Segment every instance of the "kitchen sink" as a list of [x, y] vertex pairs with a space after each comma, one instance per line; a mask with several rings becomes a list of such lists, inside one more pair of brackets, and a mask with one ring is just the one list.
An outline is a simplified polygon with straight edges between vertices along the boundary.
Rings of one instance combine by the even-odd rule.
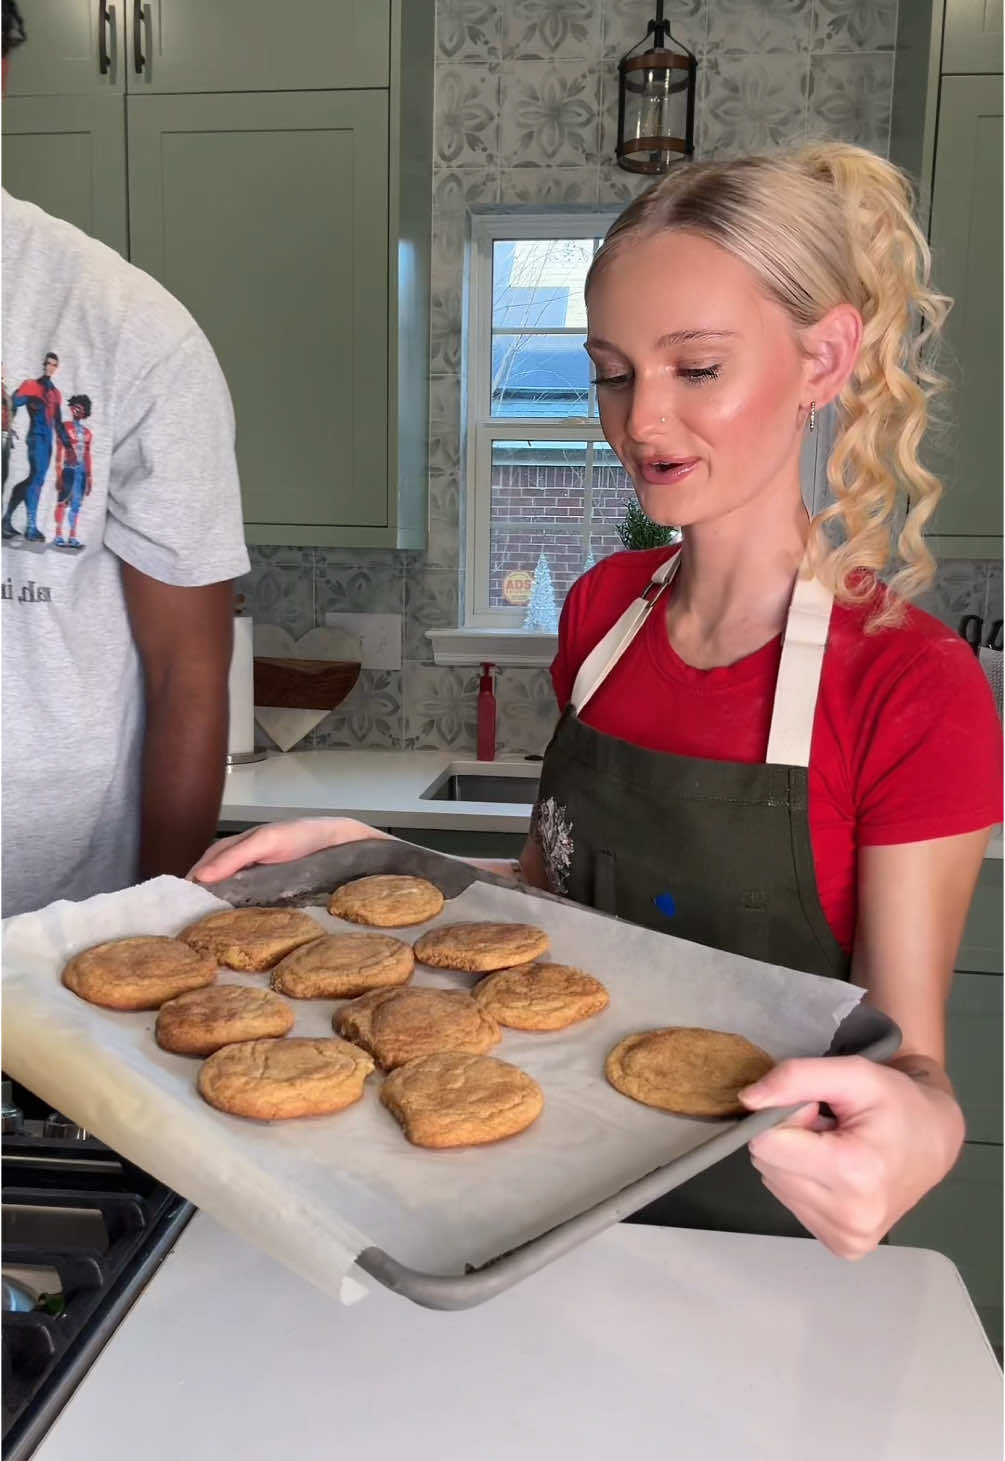
[[421, 799], [460, 802], [491, 802], [531, 806], [535, 802], [539, 781], [539, 767], [529, 774], [520, 772], [460, 771], [449, 769], [420, 794]]

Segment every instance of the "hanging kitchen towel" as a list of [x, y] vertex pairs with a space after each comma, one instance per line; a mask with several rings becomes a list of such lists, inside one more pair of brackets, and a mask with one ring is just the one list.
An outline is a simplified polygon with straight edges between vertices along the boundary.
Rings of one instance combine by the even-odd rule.
[[[276, 625], [256, 624], [254, 634], [255, 657], [286, 659], [361, 661], [361, 643], [359, 638], [335, 627], [321, 627], [310, 630], [297, 641], [287, 631]], [[288, 751], [324, 720], [333, 707], [329, 705], [315, 708], [294, 709], [255, 705], [255, 718], [282, 751]]]

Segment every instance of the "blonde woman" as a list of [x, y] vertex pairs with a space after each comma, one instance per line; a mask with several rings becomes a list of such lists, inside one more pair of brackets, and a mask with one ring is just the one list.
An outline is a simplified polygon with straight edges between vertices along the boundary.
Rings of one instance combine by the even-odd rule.
[[[903, 1049], [888, 1068], [853, 1058], [788, 1060], [743, 1095], [749, 1108], [804, 1103], [796, 1119], [753, 1140], [750, 1159], [723, 1163], [664, 1199], [642, 1219], [814, 1235], [844, 1257], [864, 1255], [956, 1162], [965, 1123], [945, 1072], [944, 1008], [958, 945], [991, 826], [1001, 818], [1001, 735], [989, 688], [967, 645], [907, 601], [930, 581], [934, 565], [921, 536], [941, 490], [917, 457], [934, 380], [924, 361], [949, 304], [928, 286], [928, 255], [902, 175], [878, 157], [851, 146], [825, 143], [793, 153], [680, 168], [624, 211], [598, 253], [587, 281], [588, 329], [603, 428], [652, 520], [683, 527], [683, 547], [614, 555], [574, 585], [563, 612], [553, 678], [563, 715], [544, 761], [538, 806], [518, 873], [530, 883], [676, 935], [815, 974], [854, 980], [903, 1030]], [[281, 861], [373, 830], [338, 819], [262, 828], [210, 852], [194, 874], [209, 883], [253, 862]], [[836, 503], [811, 523], [800, 495], [800, 442], [827, 403], [836, 402], [840, 428], [829, 469]]]

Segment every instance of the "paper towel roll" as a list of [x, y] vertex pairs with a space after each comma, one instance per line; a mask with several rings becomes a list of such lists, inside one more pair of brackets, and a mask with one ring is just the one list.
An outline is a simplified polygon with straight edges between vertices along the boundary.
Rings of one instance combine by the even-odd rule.
[[255, 736], [254, 723], [254, 620], [249, 616], [235, 616], [233, 650], [228, 682], [229, 704], [228, 755], [232, 757], [248, 755], [254, 751]]

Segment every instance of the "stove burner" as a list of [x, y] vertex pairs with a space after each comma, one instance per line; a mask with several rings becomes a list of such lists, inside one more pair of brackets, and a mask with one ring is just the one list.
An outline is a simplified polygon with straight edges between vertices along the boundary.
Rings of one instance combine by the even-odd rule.
[[[2, 1204], [3, 1270], [2, 1377], [3, 1461], [26, 1461], [138, 1294], [169, 1251], [194, 1210], [190, 1204], [19, 1086], [3, 1081]], [[11, 1110], [19, 1118], [8, 1127], [7, 1119]]]

